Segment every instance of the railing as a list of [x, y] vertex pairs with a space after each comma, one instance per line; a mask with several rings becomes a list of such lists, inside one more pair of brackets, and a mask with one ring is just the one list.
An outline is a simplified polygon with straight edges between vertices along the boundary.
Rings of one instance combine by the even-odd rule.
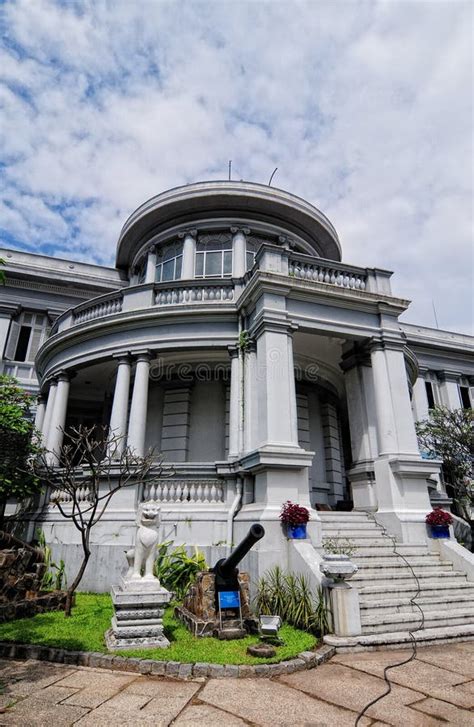
[[96, 299], [89, 305], [85, 304], [75, 309], [73, 315], [74, 325], [123, 311], [122, 310], [123, 296], [122, 292], [117, 293], [116, 293], [106, 295]]
[[365, 290], [367, 278], [366, 272], [358, 268], [347, 266], [336, 262], [324, 261], [319, 261], [313, 258], [311, 259], [303, 255], [296, 255], [292, 254], [288, 262], [289, 276], [305, 280], [324, 283], [340, 287], [358, 290]]
[[[53, 507], [56, 503], [65, 504], [70, 504], [73, 500], [72, 495], [60, 490], [56, 489], [51, 492], [49, 500], [49, 507]], [[91, 497], [90, 488], [86, 485], [77, 488], [76, 493], [76, 501], [80, 503], [83, 502], [91, 502]]]
[[170, 305], [177, 305], [201, 303], [213, 303], [232, 302], [234, 299], [234, 287], [232, 281], [221, 280], [217, 281], [202, 280], [195, 280], [191, 281], [176, 281], [175, 283], [161, 284], [155, 288], [155, 305], [163, 306]]
[[7, 362], [5, 361], [3, 365], [3, 373], [16, 378], [21, 381], [32, 381], [36, 383], [37, 378], [34, 364], [28, 363], [23, 363]]
[[145, 484], [142, 490], [142, 501], [152, 500], [164, 503], [203, 504], [220, 504], [224, 502], [225, 492], [224, 483], [220, 480], [189, 480], [161, 479], [149, 484]]

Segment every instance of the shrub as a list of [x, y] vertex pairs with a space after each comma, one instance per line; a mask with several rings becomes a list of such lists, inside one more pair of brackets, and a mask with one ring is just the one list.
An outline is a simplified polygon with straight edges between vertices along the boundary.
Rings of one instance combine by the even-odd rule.
[[254, 605], [258, 614], [268, 614], [281, 616], [282, 620], [295, 627], [317, 635], [323, 635], [329, 632], [329, 609], [326, 602], [326, 595], [323, 589], [319, 588], [315, 599], [308, 580], [306, 576], [302, 574], [284, 573], [279, 566], [275, 566], [261, 577], [257, 585], [257, 592]]
[[436, 526], [437, 525], [444, 526], [448, 526], [453, 523], [453, 519], [450, 513], [441, 509], [440, 507], [437, 507], [426, 516], [425, 520], [428, 525]]
[[193, 554], [189, 556], [184, 545], [171, 549], [173, 542], [168, 540], [157, 547], [157, 556], [154, 566], [154, 573], [164, 587], [174, 593], [177, 600], [183, 599], [189, 586], [194, 582], [198, 573], [208, 569], [205, 558], [202, 552], [195, 546]]
[[280, 519], [283, 523], [292, 527], [305, 524], [309, 521], [310, 515], [309, 511], [307, 508], [294, 503], [288, 500], [283, 505], [280, 515]]

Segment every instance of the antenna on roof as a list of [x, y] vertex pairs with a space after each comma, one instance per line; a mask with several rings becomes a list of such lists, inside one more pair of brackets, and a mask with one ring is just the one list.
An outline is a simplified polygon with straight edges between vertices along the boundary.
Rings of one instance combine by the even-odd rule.
[[439, 329], [439, 325], [436, 310], [433, 298], [432, 300], [432, 304], [434, 316], [436, 328]]
[[269, 186], [271, 186], [272, 181], [274, 176], [278, 169], [278, 167], [276, 167], [272, 173], [269, 180], [268, 185]]
[[232, 160], [229, 160], [228, 165], [228, 180], [231, 181], [232, 167]]

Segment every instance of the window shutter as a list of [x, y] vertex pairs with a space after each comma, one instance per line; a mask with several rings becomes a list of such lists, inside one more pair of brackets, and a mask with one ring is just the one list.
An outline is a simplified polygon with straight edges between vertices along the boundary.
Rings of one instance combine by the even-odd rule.
[[16, 321], [11, 321], [9, 335], [7, 344], [5, 350], [5, 359], [14, 360], [15, 351], [17, 346], [20, 329], [20, 324]]
[[36, 356], [38, 350], [42, 343], [45, 338], [45, 325], [44, 316], [40, 315], [36, 315], [34, 325], [30, 339], [29, 348], [27, 356], [27, 361], [33, 362]]

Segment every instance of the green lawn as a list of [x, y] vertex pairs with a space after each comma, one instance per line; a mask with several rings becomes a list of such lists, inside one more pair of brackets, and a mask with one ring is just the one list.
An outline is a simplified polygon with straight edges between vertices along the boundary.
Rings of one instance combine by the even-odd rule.
[[[50, 612], [33, 617], [0, 624], [0, 640], [35, 644], [82, 651], [107, 652], [104, 640], [104, 633], [109, 628], [113, 610], [110, 596], [105, 594], [90, 594], [78, 593], [71, 617], [66, 619], [63, 612]], [[164, 616], [165, 633], [171, 644], [170, 648], [118, 652], [124, 656], [149, 658], [189, 663], [202, 662], [225, 664], [246, 664], [269, 663], [292, 658], [302, 651], [312, 649], [318, 640], [313, 636], [287, 625], [283, 626], [279, 633], [286, 645], [277, 648], [277, 655], [272, 659], [264, 659], [252, 657], [246, 654], [246, 647], [259, 641], [257, 636], [249, 636], [241, 640], [229, 641], [222, 641], [212, 638], [199, 639], [192, 636], [184, 626], [174, 618], [172, 610], [168, 609]]]

